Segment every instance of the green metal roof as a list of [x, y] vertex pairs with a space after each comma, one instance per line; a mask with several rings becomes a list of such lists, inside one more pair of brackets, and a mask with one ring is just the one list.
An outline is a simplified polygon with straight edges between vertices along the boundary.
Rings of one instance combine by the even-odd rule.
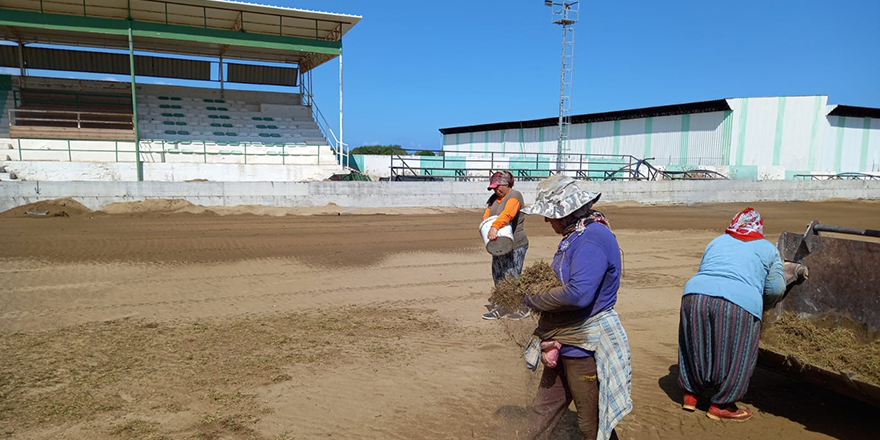
[[128, 49], [127, 34], [130, 25], [133, 33], [135, 49], [141, 51], [215, 57], [255, 61], [295, 63], [304, 71], [335, 58], [341, 51], [341, 39], [361, 18], [356, 16], [216, 0], [179, 0], [171, 1], [149, 0], [4, 0], [0, 10], [0, 39], [26, 43], [58, 44], [100, 48]]

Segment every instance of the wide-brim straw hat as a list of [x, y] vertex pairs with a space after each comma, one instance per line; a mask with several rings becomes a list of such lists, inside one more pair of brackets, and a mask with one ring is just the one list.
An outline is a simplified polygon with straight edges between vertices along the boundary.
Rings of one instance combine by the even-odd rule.
[[577, 180], [562, 174], [556, 174], [538, 183], [535, 203], [521, 210], [527, 214], [535, 214], [554, 219], [561, 219], [590, 203], [596, 203], [599, 199], [602, 193], [586, 191], [580, 188]]

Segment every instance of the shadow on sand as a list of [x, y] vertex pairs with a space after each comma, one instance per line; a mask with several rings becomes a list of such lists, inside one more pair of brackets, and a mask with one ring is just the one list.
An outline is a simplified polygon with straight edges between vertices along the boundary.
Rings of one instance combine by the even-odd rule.
[[[583, 440], [583, 436], [581, 435], [577, 425], [577, 413], [569, 408], [563, 416], [550, 440]], [[506, 405], [496, 409], [495, 416], [504, 420], [509, 420], [521, 425], [524, 432], [530, 411], [528, 407]], [[524, 433], [518, 437], [521, 438], [528, 438]]]
[[[880, 438], [880, 409], [864, 403], [762, 368], [759, 365], [750, 381], [749, 390], [741, 401], [755, 408], [759, 411], [788, 419], [803, 425], [806, 430], [825, 434], [835, 438], [853, 440], [875, 440]], [[682, 404], [682, 392], [678, 385], [679, 365], [670, 365], [668, 374], [657, 381], [660, 387], [675, 403]], [[703, 398], [698, 406], [698, 410], [707, 411], [709, 404], [708, 399]]]

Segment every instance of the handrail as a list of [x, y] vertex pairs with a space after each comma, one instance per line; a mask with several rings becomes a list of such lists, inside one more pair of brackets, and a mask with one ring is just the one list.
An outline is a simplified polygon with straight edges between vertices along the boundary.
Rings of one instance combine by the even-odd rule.
[[[172, 141], [161, 139], [141, 139], [140, 148], [120, 149], [120, 143], [133, 145], [136, 141], [128, 139], [80, 139], [49, 137], [17, 137], [19, 160], [25, 160], [23, 153], [28, 151], [51, 152], [67, 152], [69, 162], [73, 160], [73, 153], [114, 153], [116, 162], [129, 162], [119, 160], [119, 153], [140, 153], [143, 162], [143, 157], [151, 159], [158, 155], [164, 163], [167, 155], [192, 155], [203, 156], [203, 162], [208, 163], [207, 158], [211, 156], [224, 156], [241, 157], [247, 165], [249, 157], [281, 157], [283, 166], [287, 164], [289, 158], [308, 157], [315, 157], [314, 165], [321, 165], [321, 156], [320, 146], [293, 143], [285, 144], [253, 142], [239, 142], [238, 145], [219, 144], [214, 141]], [[43, 146], [39, 148], [22, 148], [22, 140], [59, 141], [66, 141], [66, 148], [54, 148]], [[71, 147], [71, 142], [96, 142], [113, 143], [113, 149], [91, 148], [75, 148]], [[217, 147], [243, 147], [236, 152], [208, 151], [208, 146]], [[299, 148], [301, 147], [319, 147], [315, 153], [308, 153], [296, 151], [291, 152], [289, 148]], [[282, 151], [249, 152], [247, 148], [278, 148]], [[162, 149], [154, 149], [160, 141]], [[197, 148], [193, 149], [184, 148], [189, 145]], [[169, 149], [168, 147], [184, 147]], [[97, 146], [102, 144], [87, 144]], [[201, 151], [196, 150], [201, 145]]]

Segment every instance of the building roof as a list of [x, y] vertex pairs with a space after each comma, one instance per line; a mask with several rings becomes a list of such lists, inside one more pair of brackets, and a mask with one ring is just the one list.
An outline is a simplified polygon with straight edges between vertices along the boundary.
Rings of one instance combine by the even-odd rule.
[[[715, 100], [626, 110], [576, 115], [572, 116], [572, 124], [587, 123], [664, 116], [724, 111], [732, 110], [725, 99]], [[442, 134], [450, 134], [500, 130], [505, 129], [533, 128], [555, 126], [559, 123], [558, 117], [549, 118], [485, 124], [445, 128], [439, 129]]]
[[851, 117], [864, 118], [864, 117], [880, 119], [880, 108], [873, 108], [853, 106], [843, 105], [836, 105], [832, 111], [828, 113], [828, 116], [836, 116]]
[[0, 38], [12, 41], [128, 50], [128, 32], [131, 25], [135, 50], [268, 62], [297, 63], [305, 71], [341, 54], [341, 39], [362, 17], [356, 16], [221, 0], [88, 0], [72, 2], [64, 0], [4, 0], [0, 10]]

